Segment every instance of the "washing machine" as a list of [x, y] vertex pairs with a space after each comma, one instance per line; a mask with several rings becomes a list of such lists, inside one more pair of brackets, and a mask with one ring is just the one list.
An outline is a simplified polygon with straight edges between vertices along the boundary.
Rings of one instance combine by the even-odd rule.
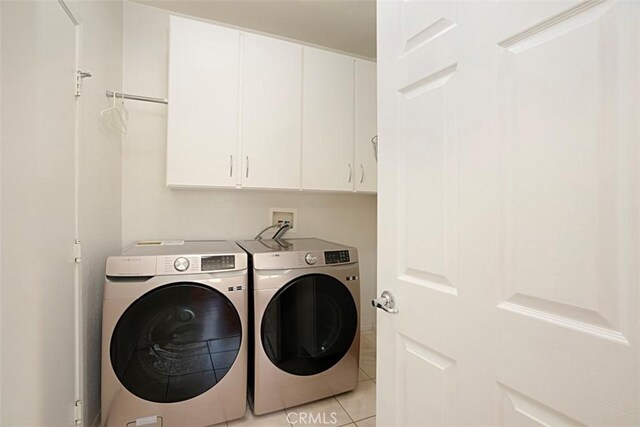
[[252, 304], [250, 319], [252, 340], [249, 352], [249, 400], [254, 413], [259, 415], [309, 402], [355, 389], [357, 385], [359, 362], [359, 333], [360, 287], [357, 249], [318, 239], [288, 239], [284, 240], [252, 240], [236, 242], [249, 253]]
[[103, 305], [102, 346], [102, 420], [103, 426], [206, 426], [245, 416], [246, 408], [248, 325], [248, 255], [232, 241], [160, 241], [155, 242], [140, 242], [123, 251], [122, 255], [107, 258]]

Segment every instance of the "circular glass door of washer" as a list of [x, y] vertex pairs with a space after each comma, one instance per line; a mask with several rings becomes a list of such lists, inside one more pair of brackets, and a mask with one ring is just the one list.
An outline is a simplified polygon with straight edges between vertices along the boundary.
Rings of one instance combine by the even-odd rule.
[[241, 320], [231, 301], [217, 290], [196, 283], [180, 282], [159, 287], [145, 294], [129, 306], [117, 323], [110, 344], [110, 358], [113, 369], [123, 386], [134, 395], [145, 400], [162, 403], [178, 402], [193, 398], [209, 390], [222, 380], [233, 364], [238, 354], [242, 338]]
[[328, 370], [343, 358], [353, 343], [357, 329], [358, 319], [357, 309], [352, 295], [345, 285], [331, 276], [320, 274], [310, 274], [294, 279], [279, 290], [269, 303], [264, 313], [261, 328], [262, 345], [268, 357], [274, 365], [291, 374], [302, 376], [314, 375]]

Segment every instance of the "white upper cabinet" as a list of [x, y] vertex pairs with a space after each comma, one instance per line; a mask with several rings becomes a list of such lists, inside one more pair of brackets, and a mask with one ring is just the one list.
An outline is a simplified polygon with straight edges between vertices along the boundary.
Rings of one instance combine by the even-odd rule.
[[377, 135], [376, 62], [356, 60], [355, 67], [355, 163], [356, 174], [354, 181], [354, 191], [377, 192], [377, 163], [373, 149], [372, 138]]
[[354, 59], [346, 56], [305, 46], [303, 64], [302, 165], [302, 188], [314, 190], [347, 191], [352, 190], [356, 172], [354, 165]]
[[172, 16], [170, 20], [169, 99], [167, 139], [167, 186], [172, 187], [238, 187], [263, 189], [375, 192], [377, 185], [377, 166], [370, 139], [376, 136], [376, 63], [269, 37], [247, 33], [195, 20]]
[[302, 102], [302, 46], [292, 43], [266, 37], [249, 34], [243, 34], [241, 127], [242, 167], [241, 183], [243, 187], [259, 188], [300, 189], [301, 112]]
[[238, 114], [240, 33], [234, 30], [188, 19], [172, 16], [170, 30], [169, 95], [167, 157], [167, 186], [177, 186], [230, 187], [235, 186], [239, 179], [238, 138], [239, 121]]

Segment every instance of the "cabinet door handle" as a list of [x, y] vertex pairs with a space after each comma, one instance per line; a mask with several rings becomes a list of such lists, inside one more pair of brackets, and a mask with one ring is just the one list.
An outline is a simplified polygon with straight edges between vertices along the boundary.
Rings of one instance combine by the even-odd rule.
[[352, 177], [352, 172], [353, 174], [351, 163], [348, 164], [349, 169], [349, 173], [348, 182], [351, 183]]
[[360, 165], [361, 167], [361, 176], [360, 183], [363, 183], [364, 177], [364, 169], [362, 164]]
[[250, 157], [246, 156], [246, 178], [248, 178], [249, 174], [249, 158]]
[[230, 179], [233, 175], [233, 155], [230, 155]]

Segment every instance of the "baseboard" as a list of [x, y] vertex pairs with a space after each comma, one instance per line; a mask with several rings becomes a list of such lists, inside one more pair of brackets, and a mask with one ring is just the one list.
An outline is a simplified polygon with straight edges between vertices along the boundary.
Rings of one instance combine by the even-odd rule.
[[95, 418], [93, 423], [92, 423], [91, 427], [98, 427], [100, 426], [101, 418], [101, 411], [98, 411], [98, 412]]

